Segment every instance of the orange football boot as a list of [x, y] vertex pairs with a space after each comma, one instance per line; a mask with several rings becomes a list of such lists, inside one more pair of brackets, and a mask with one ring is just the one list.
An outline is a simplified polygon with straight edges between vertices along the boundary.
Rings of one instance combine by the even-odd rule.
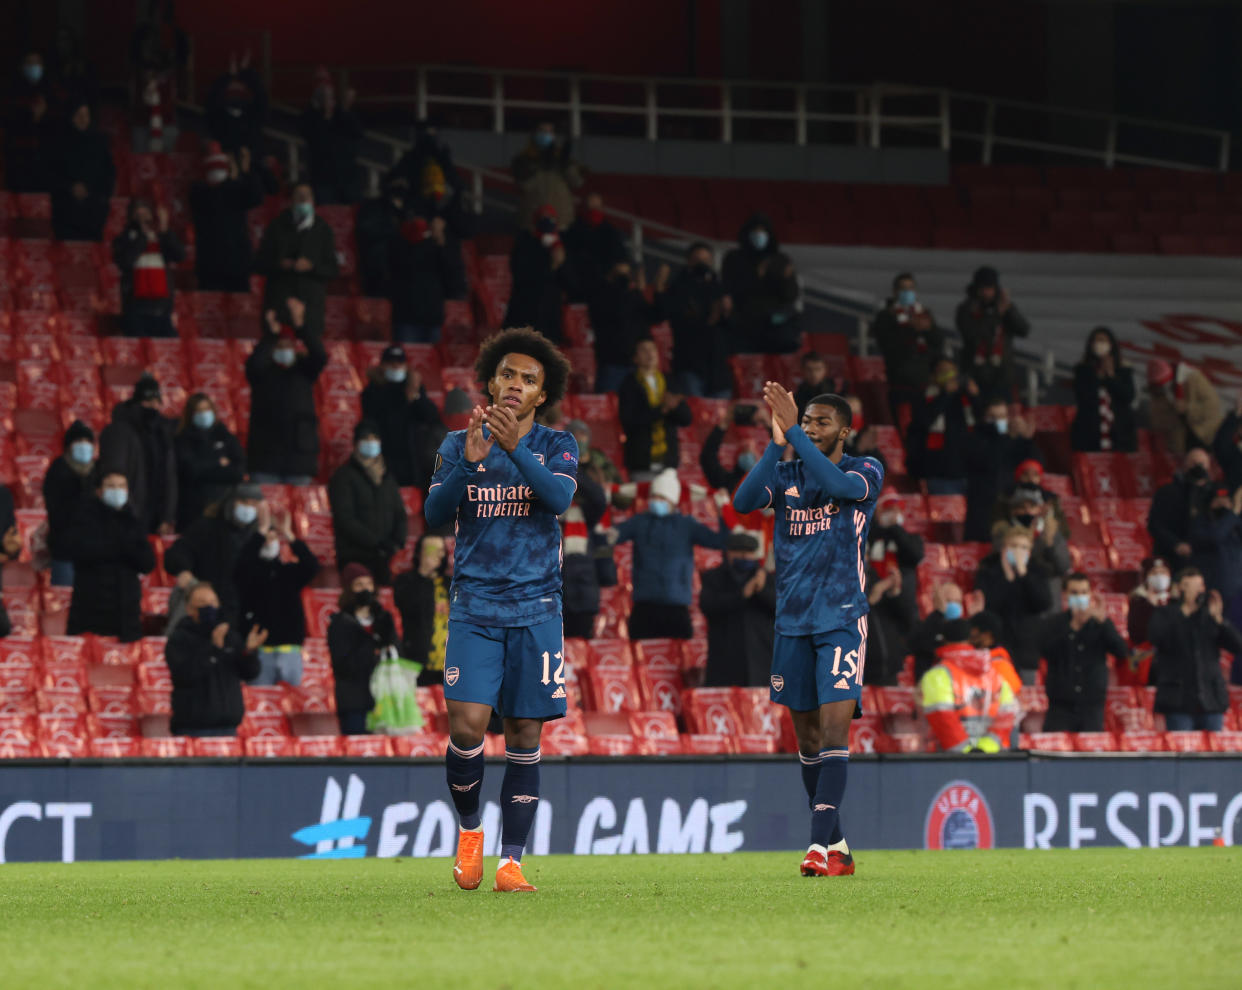
[[523, 877], [520, 863], [510, 857], [500, 864], [497, 872], [494, 891], [499, 892], [533, 892], [538, 889]]
[[482, 830], [471, 830], [459, 829], [459, 840], [453, 873], [455, 881], [460, 888], [466, 890], [474, 890], [479, 887], [483, 872], [483, 854], [484, 834]]

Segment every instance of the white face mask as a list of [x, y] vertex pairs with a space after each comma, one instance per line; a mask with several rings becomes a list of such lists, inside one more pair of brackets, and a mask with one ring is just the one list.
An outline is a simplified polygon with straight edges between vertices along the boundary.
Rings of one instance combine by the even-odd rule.
[[1163, 593], [1168, 591], [1171, 585], [1171, 575], [1162, 573], [1148, 575], [1148, 586], [1157, 592]]
[[249, 504], [239, 503], [234, 506], [234, 518], [236, 522], [244, 526], [248, 526], [256, 520], [258, 513], [257, 507]]
[[229, 173], [228, 169], [212, 169], [206, 171], [205, 176], [207, 183], [211, 185], [217, 185], [222, 183], [229, 177]]
[[546, 233], [541, 236], [541, 242], [545, 247], [549, 248], [557, 242], [558, 238], [557, 234], [553, 233]]
[[294, 350], [282, 347], [273, 351], [273, 359], [279, 366], [288, 367], [294, 363], [296, 356]]
[[1104, 358], [1110, 356], [1112, 352], [1111, 344], [1106, 340], [1098, 340], [1092, 344], [1092, 351], [1095, 356], [1099, 358]]
[[280, 545], [279, 541], [269, 541], [264, 544], [260, 551], [261, 558], [265, 560], [272, 560], [277, 558], [280, 553]]

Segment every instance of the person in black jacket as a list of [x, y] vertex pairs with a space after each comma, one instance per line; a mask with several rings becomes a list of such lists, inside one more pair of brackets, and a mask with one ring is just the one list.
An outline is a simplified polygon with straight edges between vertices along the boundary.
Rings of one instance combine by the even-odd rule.
[[[904, 659], [905, 633], [918, 623], [918, 592], [917, 569], [924, 556], [924, 542], [922, 536], [904, 530], [904, 517], [900, 509], [899, 498], [895, 493], [884, 493], [877, 502], [868, 537], [868, 560], [879, 581], [888, 579], [895, 570], [901, 574], [896, 589], [885, 593], [883, 606], [891, 621], [889, 625], [894, 632], [887, 645], [890, 651], [901, 651], [899, 662]], [[897, 629], [903, 634], [898, 641]]]
[[247, 458], [251, 479], [259, 484], [309, 485], [318, 471], [319, 438], [314, 385], [328, 361], [320, 336], [307, 331], [304, 325], [306, 310], [300, 299], [290, 298], [284, 304], [293, 321], [292, 327], [282, 326], [273, 310], [267, 310], [268, 332], [261, 338], [245, 364], [246, 377], [251, 387], [251, 403]]
[[1009, 650], [1015, 665], [1025, 682], [1032, 683], [1039, 658], [1037, 632], [1041, 616], [1052, 607], [1048, 573], [1031, 558], [1033, 541], [1029, 530], [1014, 525], [1005, 536], [1002, 550], [982, 559], [976, 573], [976, 593], [982, 596], [984, 606], [999, 616], [1004, 626], [1000, 644]]
[[916, 682], [939, 661], [936, 651], [946, 643], [945, 626], [963, 618], [964, 612], [963, 595], [960, 587], [955, 582], [941, 582], [932, 591], [933, 609], [907, 636], [908, 649], [915, 659], [914, 674]]
[[1233, 492], [1242, 486], [1242, 392], [1236, 398], [1234, 408], [1226, 415], [1217, 431], [1213, 444], [1213, 451], [1224, 475], [1226, 485]]
[[629, 261], [623, 238], [615, 226], [604, 215], [602, 198], [599, 193], [589, 193], [585, 199], [585, 210], [565, 229], [564, 244], [572, 266], [579, 277], [570, 298], [578, 302], [589, 302], [593, 294], [603, 283], [616, 264]]
[[1039, 635], [1039, 648], [1048, 665], [1045, 684], [1049, 705], [1043, 726], [1044, 732], [1098, 732], [1104, 730], [1104, 709], [1109, 682], [1107, 657], [1110, 653], [1120, 665], [1129, 661], [1130, 649], [1106, 613], [1102, 600], [1092, 592], [1090, 580], [1086, 574], [1077, 572], [1068, 576], [1066, 583], [1067, 609], [1045, 620]]
[[386, 464], [399, 487], [417, 487], [425, 491], [430, 480], [439, 443], [443, 438], [444, 430], [439, 411], [428, 397], [418, 369], [409, 367], [404, 349], [396, 343], [385, 349], [379, 365], [369, 371], [370, 382], [363, 390], [361, 401], [363, 418], [374, 423], [378, 429]]
[[699, 607], [708, 621], [708, 655], [704, 682], [706, 686], [759, 686], [768, 684], [774, 639], [774, 621], [776, 602], [775, 577], [765, 569], [758, 539], [750, 533], [729, 534], [723, 563], [702, 573]]
[[1012, 477], [1018, 465], [1030, 460], [1039, 460], [1039, 451], [1033, 440], [1034, 424], [1023, 416], [1009, 416], [1009, 407], [1003, 397], [993, 396], [983, 410], [983, 421], [966, 438], [965, 462], [967, 471], [965, 539], [971, 542], [986, 542], [990, 540], [994, 509], [999, 494]]
[[91, 109], [87, 103], [79, 101], [70, 111], [70, 125], [56, 153], [52, 183], [52, 219], [55, 236], [62, 240], [100, 240], [108, 216], [116, 175], [107, 136], [91, 128]]
[[23, 61], [20, 75], [9, 92], [4, 123], [5, 186], [9, 191], [22, 193], [50, 192], [52, 185], [52, 163], [56, 158], [54, 99], [45, 76], [42, 55], [32, 50]]
[[[643, 289], [641, 269], [639, 280], [635, 280], [629, 260], [621, 259], [609, 270], [588, 297], [591, 326], [594, 332], [594, 347], [596, 362], [595, 392], [599, 393], [614, 392], [631, 370], [635, 346], [639, 340], [650, 336], [651, 327], [662, 320], [661, 307], [647, 302]], [[657, 280], [656, 293], [662, 292], [667, 282], [669, 270], [667, 265], [662, 265]]]
[[334, 234], [330, 225], [315, 213], [315, 200], [309, 183], [299, 182], [292, 189], [290, 207], [276, 216], [264, 231], [255, 258], [255, 272], [266, 276], [263, 310], [275, 310], [280, 321], [287, 325], [295, 323], [288, 301], [293, 297], [305, 306], [303, 321], [308, 335], [321, 339], [323, 333], [328, 282], [337, 277], [339, 270]]
[[423, 664], [418, 683], [426, 685], [442, 683], [443, 679], [448, 629], [449, 595], [451, 584], [450, 563], [444, 537], [426, 533], [419, 538], [414, 551], [414, 568], [399, 575], [393, 585], [394, 601], [402, 620], [402, 657]]
[[404, 176], [390, 173], [379, 196], [369, 198], [361, 203], [356, 215], [354, 227], [358, 260], [358, 270], [364, 295], [376, 298], [389, 298], [394, 285], [393, 256], [403, 225], [407, 220], [410, 197], [409, 183]]
[[391, 583], [390, 562], [393, 555], [404, 546], [408, 533], [407, 515], [399, 488], [385, 466], [378, 426], [364, 419], [354, 430], [355, 454], [333, 474], [328, 486], [338, 566], [344, 568], [353, 563], [363, 564], [379, 584]]
[[620, 420], [625, 433], [624, 452], [625, 465], [633, 481], [649, 480], [665, 468], [676, 468], [679, 463], [678, 427], [688, 426], [692, 421], [692, 412], [682, 396], [668, 390], [663, 374], [659, 371], [659, 353], [654, 341], [649, 338], [638, 341], [635, 351], [635, 371], [623, 380], [618, 390]]
[[732, 333], [727, 322], [733, 305], [715, 270], [711, 246], [696, 241], [687, 248], [685, 266], [657, 296], [656, 301], [669, 323], [673, 334], [672, 372], [678, 388], [688, 395], [698, 397], [727, 398], [733, 394], [733, 379], [728, 359], [733, 349]]
[[177, 335], [172, 319], [174, 290], [173, 264], [182, 260], [185, 252], [180, 240], [171, 229], [168, 208], [161, 204], [154, 209], [143, 199], [134, 199], [130, 202], [128, 224], [112, 242], [112, 258], [121, 273], [122, 321], [126, 335], [142, 337], [171, 337]]
[[401, 225], [399, 236], [391, 241], [392, 273], [389, 295], [392, 305], [393, 334], [396, 341], [411, 343], [438, 343], [443, 323], [445, 300], [465, 297], [467, 288], [460, 244], [449, 233], [443, 217], [416, 215]]
[[[597, 529], [608, 506], [608, 498], [602, 486], [589, 474], [580, 472], [571, 507], [562, 516], [562, 603], [564, 635], [570, 638], [593, 638], [596, 618], [600, 609], [600, 589], [602, 584], [615, 585], [615, 578], [611, 576], [615, 569], [611, 549]], [[608, 580], [601, 583], [601, 568], [609, 572]]]
[[162, 415], [162, 398], [159, 383], [148, 374], [143, 374], [135, 384], [131, 398], [114, 406], [111, 422], [100, 434], [99, 455], [101, 461], [120, 470], [128, 480], [128, 503], [147, 532], [172, 535], [177, 517], [178, 491], [174, 439], [175, 421]]
[[1154, 554], [1165, 559], [1174, 572], [1191, 565], [1202, 568], [1212, 564], [1208, 556], [1196, 554], [1190, 541], [1192, 525], [1199, 516], [1209, 514], [1215, 486], [1211, 484], [1210, 457], [1206, 450], [1196, 447], [1186, 453], [1181, 471], [1168, 483], [1157, 489], [1151, 503], [1147, 524], [1148, 533], [1152, 536]]
[[1223, 726], [1223, 714], [1229, 707], [1229, 695], [1220, 664], [1220, 650], [1227, 650], [1237, 655], [1242, 653], [1242, 634], [1225, 618], [1222, 598], [1217, 591], [1207, 592], [1202, 573], [1194, 567], [1182, 569], [1176, 577], [1178, 599], [1152, 613], [1148, 633], [1155, 651], [1149, 682], [1156, 687], [1155, 711], [1164, 714], [1168, 731], [1220, 731]]
[[1121, 362], [1120, 346], [1110, 328], [1101, 325], [1094, 329], [1088, 339], [1082, 360], [1074, 368], [1074, 383], [1077, 411], [1071, 430], [1071, 446], [1073, 450], [1086, 452], [1103, 451], [1134, 452], [1137, 448], [1137, 432], [1134, 405], [1136, 393], [1132, 370]]
[[337, 93], [329, 81], [315, 88], [310, 107], [302, 114], [300, 129], [307, 143], [310, 175], [317, 201], [326, 205], [356, 203], [361, 197], [361, 176], [357, 159], [363, 135], [362, 123], [352, 109], [357, 95], [352, 88], [344, 91], [338, 106]]
[[800, 289], [792, 260], [781, 251], [769, 217], [761, 213], [754, 213], [739, 230], [738, 245], [726, 255], [722, 267], [723, 288], [732, 300], [733, 316], [739, 350], [760, 353], [788, 353], [798, 350], [801, 332], [797, 307]]
[[758, 444], [748, 440], [738, 451], [735, 463], [731, 468], [725, 466], [720, 457], [721, 446], [725, 442], [731, 423], [744, 421], [744, 425], [770, 425], [770, 417], [765, 406], [751, 407], [739, 403], [721, 411], [716, 425], [704, 440], [700, 453], [700, 466], [709, 485], [714, 489], [721, 489], [731, 495], [757, 462], [762, 451]]
[[95, 497], [85, 500], [76, 513], [64, 541], [64, 548], [74, 566], [74, 580], [66, 631], [71, 636], [87, 633], [117, 637], [124, 642], [136, 641], [142, 637], [140, 575], [150, 572], [155, 566], [154, 553], [145, 530], [128, 505], [128, 484], [124, 474], [112, 467], [103, 467]]
[[208, 506], [223, 499], [244, 477], [245, 455], [239, 441], [219, 419], [214, 402], [207, 394], [199, 392], [190, 396], [185, 405], [174, 440], [179, 492], [177, 519], [177, 532], [184, 532], [200, 517]]
[[251, 65], [251, 53], [247, 50], [239, 57], [235, 54], [231, 54], [228, 71], [215, 79], [208, 93], [204, 108], [210, 135], [229, 153], [238, 153], [244, 148], [260, 148], [268, 106], [268, 95], [260, 73]]
[[254, 534], [267, 532], [270, 519], [270, 510], [258, 485], [251, 481], [237, 486], [230, 495], [218, 504], [215, 511], [196, 520], [166, 552], [164, 562], [165, 570], [175, 577], [182, 588], [190, 588], [195, 580], [211, 583], [218, 598], [223, 620], [235, 624], [240, 614], [240, 596], [235, 577], [236, 568], [242, 549]]
[[65, 433], [63, 455], [50, 465], [43, 481], [42, 490], [46, 507], [48, 531], [47, 543], [51, 559], [50, 580], [52, 585], [69, 586], [73, 584], [73, 567], [66, 540], [82, 500], [94, 496], [93, 472], [97, 461], [97, 450], [94, 432], [80, 420], [75, 420]]
[[968, 487], [966, 457], [969, 436], [975, 427], [974, 397], [979, 393], [973, 381], [961, 382], [956, 364], [948, 359], [941, 359], [934, 365], [933, 384], [927, 389], [923, 400], [914, 402], [913, 415], [907, 439], [908, 460], [911, 474], [924, 480], [929, 495], [966, 495]]
[[257, 171], [251, 167], [250, 147], [241, 147], [235, 159], [223, 151], [218, 143], [213, 142], [204, 159], [203, 179], [190, 186], [189, 199], [195, 234], [195, 266], [198, 290], [203, 291], [250, 292], [252, 254], [247, 212], [263, 203], [263, 187]]
[[293, 534], [289, 514], [286, 510], [263, 531], [256, 530], [243, 545], [238, 555], [234, 573], [241, 617], [241, 628], [261, 628], [267, 631], [267, 640], [257, 651], [261, 670], [254, 683], [271, 685], [281, 681], [294, 685], [300, 684], [302, 675], [302, 647], [306, 633], [301, 593], [318, 572], [319, 562], [306, 543]]
[[327, 637], [335, 684], [335, 699], [341, 733], [348, 735], [367, 734], [366, 719], [376, 704], [369, 685], [383, 648], [398, 646], [398, 636], [392, 615], [378, 603], [375, 593], [375, 583], [369, 571], [360, 564], [351, 564], [342, 571], [343, 590], [338, 601], [339, 610], [329, 621]]
[[911, 272], [902, 272], [895, 277], [892, 284], [893, 294], [872, 319], [871, 334], [884, 358], [890, 403], [895, 422], [900, 422], [898, 411], [901, 406], [917, 403], [930, 383], [934, 362], [948, 354], [945, 331], [938, 326], [931, 311], [918, 301], [916, 280]]
[[962, 340], [959, 362], [981, 391], [987, 394], [1003, 394], [1008, 400], [1016, 383], [1013, 353], [1013, 339], [1028, 337], [1031, 325], [1013, 303], [1007, 289], [1000, 287], [997, 269], [983, 265], [974, 272], [971, 283], [966, 287], [966, 298], [959, 304], [955, 315], [956, 325]]
[[562, 336], [562, 311], [563, 293], [573, 288], [576, 282], [560, 236], [555, 209], [545, 205], [533, 216], [533, 227], [521, 230], [515, 237], [510, 257], [512, 280], [511, 292], [503, 325], [507, 327], [531, 326], [554, 343], [560, 343]]
[[249, 630], [244, 640], [220, 614], [218, 597], [209, 582], [199, 582], [189, 593], [186, 612], [170, 633], [165, 646], [165, 659], [173, 683], [171, 729], [173, 735], [200, 737], [233, 736], [244, 715], [244, 703], [241, 681], [252, 681], [259, 673], [258, 649], [266, 640], [266, 631], [256, 627]]

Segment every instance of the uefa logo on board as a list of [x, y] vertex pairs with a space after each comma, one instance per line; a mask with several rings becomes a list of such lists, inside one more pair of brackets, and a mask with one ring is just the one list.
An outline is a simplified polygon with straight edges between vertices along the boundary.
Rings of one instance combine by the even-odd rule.
[[958, 780], [946, 784], [933, 798], [928, 811], [925, 827], [925, 849], [990, 849], [994, 847], [994, 831], [992, 813], [984, 795], [970, 782]]

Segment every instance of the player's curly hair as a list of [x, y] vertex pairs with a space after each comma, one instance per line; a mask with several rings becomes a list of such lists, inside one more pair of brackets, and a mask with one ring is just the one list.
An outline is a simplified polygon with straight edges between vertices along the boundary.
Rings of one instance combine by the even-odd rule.
[[483, 342], [475, 366], [477, 379], [484, 389], [494, 376], [500, 363], [507, 354], [518, 353], [533, 358], [542, 366], [545, 377], [543, 390], [546, 394], [546, 403], [550, 405], [560, 402], [566, 393], [571, 365], [563, 353], [541, 333], [528, 326], [502, 330]]

